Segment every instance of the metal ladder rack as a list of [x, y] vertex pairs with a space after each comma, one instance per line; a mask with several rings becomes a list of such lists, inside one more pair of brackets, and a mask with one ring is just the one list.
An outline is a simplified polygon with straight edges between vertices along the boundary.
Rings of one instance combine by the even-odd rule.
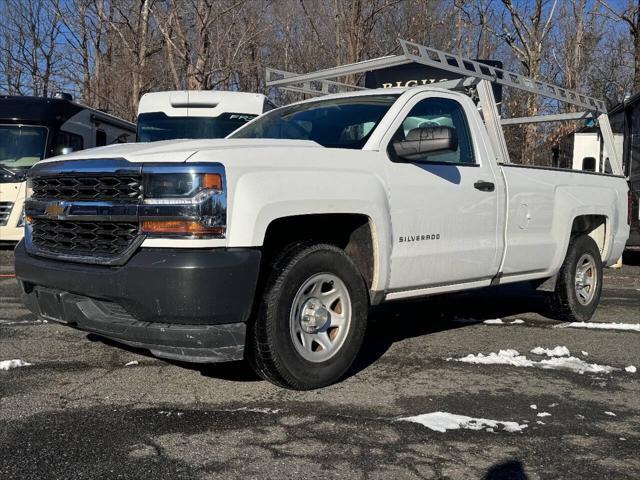
[[[622, 160], [614, 145], [614, 138], [606, 111], [606, 105], [604, 101], [559, 86], [533, 79], [523, 75], [405, 40], [399, 40], [403, 54], [377, 58], [303, 74], [266, 68], [266, 86], [311, 95], [323, 95], [345, 91], [363, 90], [365, 88], [336, 81], [337, 78], [415, 62], [461, 75], [463, 79], [435, 83], [430, 86], [457, 90], [474, 87], [479, 97], [479, 106], [482, 112], [490, 139], [499, 162], [508, 163], [509, 157], [501, 125], [534, 123], [552, 121], [579, 120], [595, 116], [600, 127], [605, 148], [612, 160], [614, 173], [622, 175]], [[518, 89], [586, 109], [582, 112], [517, 118], [501, 119], [490, 84], [493, 83]]]
[[313, 95], [335, 93], [341, 88], [354, 90], [364, 88], [329, 80], [336, 78], [415, 62], [465, 76], [519, 89], [601, 113], [606, 112], [606, 105], [604, 101], [545, 82], [469, 59], [405, 40], [399, 40], [404, 54], [378, 58], [322, 70], [306, 74], [300, 74], [267, 68], [266, 75], [266, 85]]

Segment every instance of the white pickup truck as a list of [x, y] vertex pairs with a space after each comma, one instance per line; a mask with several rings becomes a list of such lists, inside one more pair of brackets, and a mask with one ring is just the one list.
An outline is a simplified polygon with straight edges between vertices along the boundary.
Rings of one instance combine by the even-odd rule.
[[588, 320], [600, 300], [603, 266], [617, 262], [627, 240], [627, 183], [622, 176], [499, 164], [484, 121], [473, 101], [465, 94], [429, 86], [330, 95], [278, 108], [250, 122], [227, 139], [180, 141], [103, 147], [42, 162], [31, 170], [25, 239], [16, 249], [16, 270], [27, 304], [40, 316], [149, 350], [157, 356], [200, 363], [248, 359], [261, 376], [279, 385], [299, 389], [317, 388], [335, 382], [346, 374], [362, 345], [369, 307], [388, 301], [530, 280], [547, 290], [551, 315], [564, 319]]

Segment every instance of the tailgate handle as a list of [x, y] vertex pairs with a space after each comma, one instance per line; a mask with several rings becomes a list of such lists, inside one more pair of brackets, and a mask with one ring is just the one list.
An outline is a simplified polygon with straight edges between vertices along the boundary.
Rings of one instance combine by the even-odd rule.
[[482, 191], [491, 192], [495, 190], [495, 184], [491, 182], [485, 181], [476, 181], [478, 182], [474, 183], [474, 187], [478, 190]]

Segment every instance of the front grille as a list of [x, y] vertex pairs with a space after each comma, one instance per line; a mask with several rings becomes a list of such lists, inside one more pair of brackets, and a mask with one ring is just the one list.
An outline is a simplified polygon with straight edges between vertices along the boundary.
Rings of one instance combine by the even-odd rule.
[[131, 222], [94, 222], [39, 219], [32, 220], [32, 242], [37, 248], [54, 253], [63, 253], [76, 255], [89, 254], [95, 254], [111, 256], [117, 256], [123, 254], [134, 242], [139, 234], [139, 224]]
[[5, 226], [7, 223], [12, 210], [13, 204], [12, 202], [0, 202], [0, 226]]
[[136, 176], [91, 175], [89, 176], [71, 176], [39, 177], [32, 179], [33, 198], [38, 199], [90, 201], [126, 201], [139, 200], [142, 195], [142, 185], [141, 178]]

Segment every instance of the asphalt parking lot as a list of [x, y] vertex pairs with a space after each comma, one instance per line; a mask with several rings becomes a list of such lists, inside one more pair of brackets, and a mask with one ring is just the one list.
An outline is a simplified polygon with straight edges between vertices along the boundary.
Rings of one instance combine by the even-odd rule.
[[[640, 374], [628, 367], [640, 367], [640, 331], [572, 328], [541, 316], [541, 302], [523, 285], [393, 305], [374, 311], [364, 350], [350, 376], [339, 384], [318, 391], [298, 392], [282, 390], [256, 378], [244, 363], [207, 366], [194, 366], [156, 359], [140, 351], [119, 347], [99, 337], [41, 321], [21, 307], [9, 249], [0, 251], [0, 360], [20, 359], [32, 365], [0, 372], [0, 479], [89, 478], [177, 479], [240, 478], [294, 478], [589, 479], [640, 478]], [[620, 324], [640, 324], [640, 266], [626, 265], [622, 270], [606, 270], [602, 303], [593, 321]], [[438, 431], [417, 422], [400, 420], [433, 412], [464, 427]], [[531, 353], [536, 347], [552, 349], [566, 346], [571, 355], [550, 356]], [[523, 366], [489, 363], [469, 363], [474, 359], [509, 358]], [[556, 369], [549, 368], [555, 359], [577, 358]], [[586, 364], [600, 366], [595, 373], [577, 371]], [[462, 419], [447, 414], [463, 415], [477, 420]], [[483, 323], [500, 318], [502, 323]]]

